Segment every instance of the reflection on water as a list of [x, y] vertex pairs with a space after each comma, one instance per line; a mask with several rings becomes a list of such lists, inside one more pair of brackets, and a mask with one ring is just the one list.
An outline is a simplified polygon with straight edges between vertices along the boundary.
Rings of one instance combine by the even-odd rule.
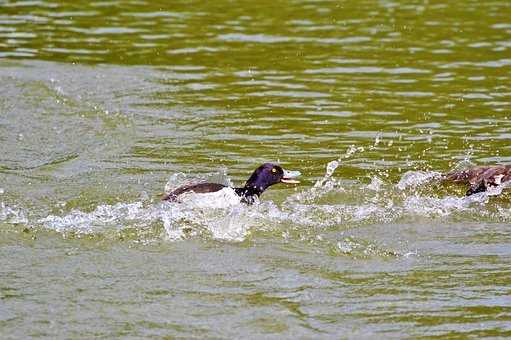
[[[510, 161], [511, 39], [510, 7], [507, 1], [449, 3], [372, 1], [202, 2], [174, 1], [170, 4], [139, 1], [87, 2], [11, 1], [0, 4], [0, 244], [2, 275], [0, 286], [0, 332], [14, 337], [169, 336], [194, 337], [306, 337], [445, 336], [509, 336], [510, 194], [482, 193], [464, 198], [465, 188], [437, 184], [437, 175], [456, 167]], [[256, 166], [269, 160], [303, 172], [304, 182], [294, 189], [274, 186], [253, 206], [204, 201], [192, 196], [186, 205], [160, 202], [163, 191], [187, 181], [206, 179], [231, 185], [243, 183]]]

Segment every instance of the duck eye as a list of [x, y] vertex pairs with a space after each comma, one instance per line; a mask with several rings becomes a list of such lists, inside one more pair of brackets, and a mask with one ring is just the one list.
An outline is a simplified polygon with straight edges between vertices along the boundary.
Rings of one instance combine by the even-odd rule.
[[276, 168], [272, 168], [271, 172], [274, 174], [278, 173], [277, 172], [277, 169]]

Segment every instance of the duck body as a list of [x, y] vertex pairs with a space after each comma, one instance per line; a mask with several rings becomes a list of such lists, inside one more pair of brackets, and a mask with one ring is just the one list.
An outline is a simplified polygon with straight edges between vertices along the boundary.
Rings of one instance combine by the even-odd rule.
[[443, 180], [458, 183], [468, 184], [469, 188], [466, 194], [468, 196], [480, 192], [487, 191], [489, 188], [498, 186], [511, 180], [511, 165], [498, 165], [494, 166], [487, 166], [475, 167], [464, 170], [450, 172], [443, 176]]
[[202, 194], [218, 192], [224, 189], [228, 188], [233, 190], [235, 194], [239, 197], [241, 202], [249, 204], [254, 203], [259, 196], [269, 187], [278, 183], [290, 183], [294, 184], [300, 182], [293, 178], [300, 176], [300, 172], [296, 171], [287, 171], [278, 165], [270, 163], [265, 163], [256, 169], [252, 174], [243, 187], [231, 188], [221, 184], [215, 183], [204, 183], [190, 184], [179, 187], [163, 197], [163, 200], [172, 202], [177, 201], [180, 195], [191, 192], [198, 194]]
[[[198, 183], [196, 184], [191, 184], [182, 186], [176, 189], [162, 199], [167, 201], [172, 202], [178, 201], [178, 197], [183, 194], [189, 193], [202, 194], [211, 194], [218, 193], [224, 191], [232, 191], [242, 202], [252, 204], [256, 197], [245, 192], [244, 188], [233, 188], [226, 186], [222, 184], [214, 183]], [[213, 199], [217, 199], [223, 196], [209, 196]], [[257, 197], [260, 195], [256, 195]]]

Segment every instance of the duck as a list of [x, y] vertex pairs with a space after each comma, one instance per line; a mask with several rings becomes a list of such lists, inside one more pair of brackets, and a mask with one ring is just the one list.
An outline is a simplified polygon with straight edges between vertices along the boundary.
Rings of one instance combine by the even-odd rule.
[[298, 171], [290, 171], [283, 169], [280, 165], [271, 163], [264, 163], [255, 170], [248, 179], [243, 187], [237, 187], [233, 188], [217, 183], [201, 183], [189, 184], [179, 187], [166, 195], [161, 199], [164, 201], [173, 202], [178, 201], [178, 197], [185, 193], [192, 192], [197, 194], [212, 193], [228, 188], [233, 190], [235, 194], [239, 197], [242, 203], [253, 204], [260, 197], [263, 192], [271, 186], [279, 183], [294, 184], [301, 183], [295, 178], [302, 174]]
[[456, 183], [468, 184], [469, 188], [466, 193], [466, 197], [481, 192], [487, 191], [489, 188], [498, 186], [511, 180], [511, 165], [494, 165], [492, 166], [480, 166], [458, 171], [453, 171], [444, 175], [442, 179], [445, 181], [450, 181]]

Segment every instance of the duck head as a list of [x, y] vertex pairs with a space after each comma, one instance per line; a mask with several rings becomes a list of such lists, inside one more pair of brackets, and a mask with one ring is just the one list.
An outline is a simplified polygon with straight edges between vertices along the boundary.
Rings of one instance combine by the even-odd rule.
[[302, 174], [298, 171], [291, 171], [285, 170], [280, 166], [275, 164], [269, 163], [265, 163], [256, 169], [247, 181], [244, 188], [248, 193], [254, 194], [258, 196], [265, 190], [269, 187], [275, 184], [280, 183], [296, 184], [300, 181], [294, 179]]

